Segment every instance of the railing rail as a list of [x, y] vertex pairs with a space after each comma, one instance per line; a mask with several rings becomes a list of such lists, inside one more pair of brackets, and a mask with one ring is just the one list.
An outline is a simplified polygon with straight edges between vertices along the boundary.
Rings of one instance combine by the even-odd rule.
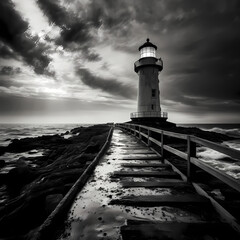
[[[234, 178], [220, 170], [217, 169], [201, 160], [196, 157], [196, 144], [209, 148], [224, 154], [240, 162], [240, 151], [235, 149], [197, 137], [196, 136], [177, 133], [175, 132], [171, 132], [155, 128], [136, 124], [128, 124], [126, 123], [122, 124], [116, 124], [116, 126], [126, 130], [142, 140], [144, 136], [147, 145], [149, 146], [153, 143], [161, 148], [161, 154], [164, 158], [164, 151], [170, 152], [187, 161], [187, 175], [189, 182], [192, 176], [192, 164], [200, 168], [213, 176], [217, 178], [231, 187], [240, 192], [240, 180]], [[187, 152], [184, 152], [177, 149], [164, 143], [164, 137], [166, 136], [186, 140]], [[152, 137], [152, 133], [156, 133], [161, 135], [161, 140]]]

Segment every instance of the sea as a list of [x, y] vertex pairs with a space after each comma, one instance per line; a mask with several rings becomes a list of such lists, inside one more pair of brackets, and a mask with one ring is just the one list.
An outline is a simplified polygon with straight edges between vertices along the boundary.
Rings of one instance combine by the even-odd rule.
[[[45, 135], [63, 134], [72, 129], [76, 127], [85, 126], [89, 126], [92, 124], [0, 124], [0, 146], [6, 146], [11, 143], [12, 139], [19, 139], [29, 137], [35, 137]], [[231, 161], [227, 160], [225, 155], [205, 147], [198, 147], [197, 152], [197, 157], [203, 161], [232, 176], [233, 178], [240, 179], [240, 162], [235, 159]], [[240, 124], [178, 124], [178, 126], [189, 127], [197, 127], [204, 130], [225, 134], [229, 136], [236, 137], [236, 140], [226, 141], [221, 144], [235, 149], [240, 150]], [[21, 157], [32, 157], [44, 155], [44, 151], [40, 149], [36, 149], [28, 152], [18, 153], [5, 153], [4, 155], [0, 156], [0, 160], [4, 160], [7, 164], [6, 166], [0, 169], [0, 174], [8, 172]], [[71, 137], [71, 132], [62, 136], [65, 138]]]

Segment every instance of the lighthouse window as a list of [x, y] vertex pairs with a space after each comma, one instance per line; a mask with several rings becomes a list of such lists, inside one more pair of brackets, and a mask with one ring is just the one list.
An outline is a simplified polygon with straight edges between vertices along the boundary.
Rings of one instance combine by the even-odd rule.
[[152, 103], [151, 108], [153, 111], [154, 109], [154, 105]]
[[152, 97], [156, 97], [156, 89], [152, 89]]

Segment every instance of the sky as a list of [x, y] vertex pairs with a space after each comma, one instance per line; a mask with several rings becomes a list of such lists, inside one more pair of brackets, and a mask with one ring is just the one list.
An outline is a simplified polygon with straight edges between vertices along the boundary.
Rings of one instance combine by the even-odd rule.
[[137, 98], [138, 76], [134, 71], [134, 62], [140, 58], [138, 47], [144, 43], [148, 37], [157, 47], [157, 57], [161, 57], [163, 61], [163, 71], [159, 74], [160, 86], [160, 101], [162, 110], [168, 112], [169, 120], [176, 123], [240, 123], [240, 0], [203, 0], [199, 1], [185, 0], [27, 0], [5, 0], [0, 2], [0, 123], [85, 123], [122, 122], [130, 120], [130, 113], [137, 111]]

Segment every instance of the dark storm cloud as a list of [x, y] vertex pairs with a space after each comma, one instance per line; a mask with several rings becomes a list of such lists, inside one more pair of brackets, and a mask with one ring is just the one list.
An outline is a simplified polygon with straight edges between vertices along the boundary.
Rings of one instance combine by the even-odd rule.
[[101, 57], [91, 49], [93, 45], [94, 39], [93, 35], [91, 34], [91, 30], [95, 25], [97, 23], [90, 22], [86, 19], [82, 19], [75, 14], [68, 11], [65, 7], [60, 5], [60, 4], [53, 0], [38, 0], [37, 2], [40, 7], [48, 18], [50, 22], [55, 24], [62, 29], [61, 30], [60, 37], [56, 39], [56, 44], [61, 45], [66, 48], [72, 51], [82, 51], [84, 57], [90, 61], [97, 61], [101, 60]]
[[12, 75], [21, 73], [21, 69], [19, 67], [15, 68], [10, 66], [4, 66], [0, 68], [0, 75]]
[[[118, 1], [120, 0], [112, 1], [104, 0], [94, 1], [90, 1], [83, 5], [80, 1], [64, 1], [65, 3], [76, 6], [75, 7], [77, 14], [72, 12], [67, 8], [59, 4], [61, 3], [52, 0], [37, 0], [38, 4], [48, 18], [51, 23], [54, 23], [61, 28], [60, 38], [56, 39], [56, 43], [65, 47], [73, 51], [76, 50], [83, 50], [84, 57], [91, 61], [97, 61], [101, 60], [100, 56], [91, 49], [99, 42], [95, 33], [101, 27], [106, 31], [106, 35], [103, 36], [103, 41], [109, 42], [117, 49], [124, 50], [124, 43], [126, 47], [128, 36], [132, 36], [131, 31], [133, 30], [130, 23], [134, 18], [135, 13], [132, 5], [127, 1]], [[131, 45], [132, 53], [135, 49]], [[86, 54], [86, 52], [90, 52], [91, 54]], [[113, 40], [117, 38], [117, 41]]]
[[27, 31], [29, 27], [28, 23], [22, 19], [20, 15], [14, 8], [14, 4], [9, 0], [0, 1], [0, 7], [1, 11], [0, 20], [0, 40], [1, 52], [4, 52], [3, 57], [10, 56], [10, 52], [6, 45], [13, 50], [14, 54], [20, 55], [27, 64], [33, 67], [35, 73], [40, 74], [44, 74], [53, 75], [53, 73], [48, 71], [47, 68], [51, 60], [45, 53], [47, 47], [43, 44], [39, 42], [39, 38], [36, 36], [31, 36]]
[[119, 96], [124, 98], [133, 99], [136, 97], [136, 89], [135, 89], [128, 85], [124, 85], [124, 84], [113, 79], [106, 79], [93, 75], [88, 69], [84, 68], [77, 69], [77, 73], [80, 77], [82, 82], [90, 87], [94, 89], [100, 89], [105, 92], [109, 93], [112, 95]]
[[2, 43], [0, 41], [0, 58], [7, 59], [16, 58], [16, 54], [8, 47]]
[[174, 6], [175, 10], [181, 7], [184, 13], [192, 12], [192, 16], [183, 13], [182, 18], [174, 18], [174, 15], [169, 13], [171, 17], [167, 22], [169, 42], [165, 45], [166, 49], [166, 56], [177, 61], [170, 61], [163, 71], [163, 76], [167, 77], [168, 81], [164, 81], [164, 88], [161, 92], [162, 98], [175, 102], [184, 104], [189, 107], [210, 112], [215, 111], [232, 111], [239, 112], [240, 106], [240, 94], [239, 96], [240, 83], [239, 79], [240, 75], [240, 54], [240, 32], [239, 28], [240, 22], [240, 1], [198, 1], [197, 3], [193, 1], [180, 1]]

